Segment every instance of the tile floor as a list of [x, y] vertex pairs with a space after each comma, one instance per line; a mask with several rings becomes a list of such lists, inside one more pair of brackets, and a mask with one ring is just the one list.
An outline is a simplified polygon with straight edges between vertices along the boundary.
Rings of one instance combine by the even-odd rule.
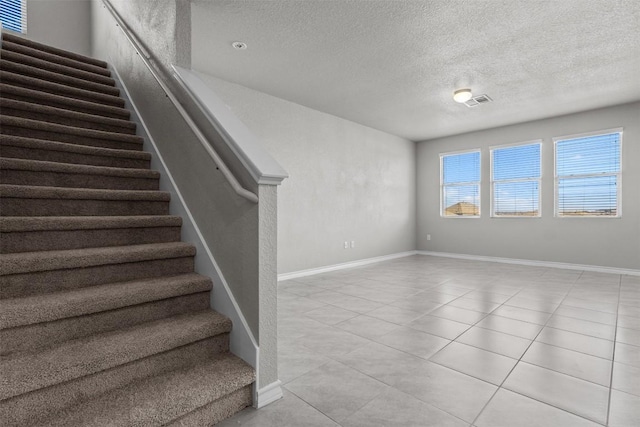
[[527, 426], [562, 427], [583, 426], [640, 427], [640, 277], [420, 256], [414, 256], [369, 266], [280, 282], [279, 287], [279, 368], [285, 398], [260, 410], [246, 409], [220, 426], [342, 426], [347, 427], [402, 426], [501, 427]]

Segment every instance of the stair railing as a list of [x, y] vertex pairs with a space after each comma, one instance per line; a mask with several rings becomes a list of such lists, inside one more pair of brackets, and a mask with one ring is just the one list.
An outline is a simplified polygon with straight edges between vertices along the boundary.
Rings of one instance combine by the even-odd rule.
[[241, 185], [218, 154], [211, 145], [173, 93], [151, 63], [152, 57], [121, 17], [108, 0], [103, 0], [104, 5], [116, 21], [118, 26], [134, 49], [141, 58], [155, 79], [171, 101], [204, 148], [236, 194], [254, 203], [258, 203], [258, 196]]

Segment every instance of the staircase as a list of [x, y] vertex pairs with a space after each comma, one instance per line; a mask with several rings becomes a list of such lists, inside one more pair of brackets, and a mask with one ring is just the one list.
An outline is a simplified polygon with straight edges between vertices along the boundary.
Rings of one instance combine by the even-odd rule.
[[105, 63], [7, 34], [3, 34], [0, 62], [0, 354], [0, 418], [2, 426], [210, 426], [251, 404], [254, 369], [229, 352], [230, 319], [210, 309], [211, 279], [194, 273], [194, 246], [180, 241], [181, 218], [169, 215], [169, 193], [159, 191], [159, 173], [149, 169], [151, 154], [142, 151], [143, 143]]

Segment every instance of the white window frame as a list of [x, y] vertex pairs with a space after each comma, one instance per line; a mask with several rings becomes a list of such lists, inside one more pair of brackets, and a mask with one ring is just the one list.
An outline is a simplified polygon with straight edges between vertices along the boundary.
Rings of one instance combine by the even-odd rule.
[[[473, 219], [481, 218], [482, 210], [482, 202], [481, 204], [482, 197], [481, 193], [482, 171], [482, 150], [478, 148], [476, 149], [464, 150], [444, 153], [440, 153], [440, 215], [442, 218]], [[462, 182], [454, 184], [447, 184], [447, 187], [451, 187], [469, 185], [478, 185], [478, 215], [444, 215], [444, 191], [445, 187], [444, 180], [443, 158], [449, 156], [461, 155], [462, 154], [477, 153], [479, 154], [479, 163], [480, 171], [479, 175], [480, 179], [476, 182], [475, 181], [469, 182]]]
[[21, 13], [20, 17], [21, 23], [21, 31], [18, 31], [2, 26], [2, 29], [9, 32], [13, 34], [20, 34], [27, 35], [27, 0], [19, 0], [20, 4]]
[[[542, 161], [543, 153], [543, 143], [542, 139], [506, 144], [489, 147], [490, 167], [490, 218], [540, 218], [542, 215], [542, 204], [541, 191], [543, 171], [543, 165]], [[494, 150], [498, 150], [513, 147], [530, 145], [534, 145], [537, 144], [540, 146], [540, 156], [539, 160], [540, 164], [540, 177], [536, 178], [524, 178], [516, 179], [494, 180], [494, 173], [493, 154]], [[494, 188], [496, 182], [501, 183], [527, 182], [530, 181], [538, 181], [538, 214], [533, 216], [519, 215], [496, 215], [494, 211]]]
[[[563, 219], [570, 218], [608, 218], [610, 219], [621, 218], [622, 214], [622, 172], [623, 166], [622, 162], [623, 150], [623, 128], [614, 128], [605, 130], [574, 134], [561, 136], [553, 138], [554, 172], [554, 217]], [[614, 173], [584, 174], [578, 177], [583, 178], [609, 176], [616, 176], [616, 200], [617, 204], [616, 209], [616, 215], [559, 215], [559, 180], [569, 178], [578, 178], [570, 176], [559, 176], [557, 170], [557, 143], [561, 141], [610, 134], [619, 133], [620, 153], [620, 160], [619, 158], [620, 167], [618, 172]]]

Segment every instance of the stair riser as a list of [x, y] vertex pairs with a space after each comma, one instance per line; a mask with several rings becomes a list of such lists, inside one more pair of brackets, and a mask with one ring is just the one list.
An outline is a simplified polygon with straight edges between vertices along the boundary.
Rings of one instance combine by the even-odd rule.
[[161, 319], [176, 315], [204, 310], [210, 307], [209, 291], [142, 304], [104, 312], [13, 328], [0, 330], [1, 355], [7, 354], [15, 351], [30, 351], [55, 345], [64, 341], [85, 337], [94, 334], [111, 331], [136, 325], [142, 323]]
[[54, 54], [49, 53], [11, 42], [2, 40], [2, 46], [3, 50], [15, 52], [23, 55], [30, 56], [49, 62], [62, 65], [100, 75], [108, 77], [111, 75], [110, 71], [104, 68]]
[[107, 215], [114, 216], [145, 215], [169, 215], [169, 201], [128, 200], [95, 200], [73, 199], [39, 199], [3, 198], [1, 216], [103, 216]]
[[52, 414], [66, 407], [80, 403], [85, 400], [124, 386], [138, 380], [161, 374], [182, 367], [190, 366], [198, 362], [209, 359], [212, 355], [228, 351], [229, 341], [228, 333], [220, 335], [124, 365], [65, 383], [38, 390], [0, 402], [0, 417], [6, 427], [25, 427], [40, 423]]
[[103, 265], [91, 267], [9, 275], [0, 277], [0, 298], [11, 298], [59, 291], [116, 282], [167, 276], [174, 276], [193, 272], [194, 268], [193, 256], [177, 258], [143, 261], [131, 263]]
[[50, 46], [15, 36], [8, 33], [3, 34], [3, 39], [19, 45], [30, 47], [35, 50], [54, 54], [60, 56], [72, 59], [106, 69], [108, 66], [107, 62], [93, 58]]
[[2, 125], [2, 134], [39, 139], [81, 145], [96, 147], [137, 151], [141, 151], [143, 147], [142, 144], [135, 142], [130, 142], [101, 138], [90, 137], [86, 136], [63, 133], [6, 125]]
[[87, 174], [76, 174], [55, 172], [6, 169], [0, 171], [0, 180], [5, 184], [58, 187], [75, 188], [109, 189], [118, 190], [159, 190], [159, 178], [142, 178], [110, 176]]
[[[57, 98], [51, 98], [44, 94], [39, 92], [31, 93], [16, 93], [3, 90], [3, 96], [4, 98], [27, 102], [37, 103], [41, 105], [53, 107], [111, 118], [127, 120], [129, 114], [126, 110], [119, 108], [113, 110], [109, 107], [93, 103], [89, 105], [78, 102], [74, 99], [61, 97]], [[15, 91], [20, 90], [17, 88], [4, 85]]]
[[248, 385], [240, 389], [183, 416], [165, 425], [167, 427], [198, 427], [211, 426], [230, 417], [245, 408], [252, 405], [253, 401], [253, 390], [252, 385]]
[[23, 118], [68, 126], [69, 126], [102, 131], [119, 133], [129, 135], [135, 135], [136, 131], [135, 127], [126, 127], [91, 121], [81, 120], [53, 115], [48, 113], [43, 113], [27, 110], [16, 109], [4, 107], [2, 109], [3, 115]]
[[5, 145], [1, 146], [2, 157], [57, 162], [62, 163], [81, 164], [85, 165], [129, 168], [150, 169], [150, 160], [107, 156], [99, 156], [63, 151], [57, 151], [25, 147]]
[[47, 94], [62, 96], [69, 98], [95, 103], [108, 106], [122, 108], [124, 107], [124, 101], [120, 98], [115, 97], [104, 94], [83, 90], [77, 89], [57, 83], [48, 82], [43, 80], [31, 81], [16, 80], [7, 74], [2, 73], [2, 77], [3, 83], [20, 88], [28, 89], [38, 91]]
[[43, 61], [38, 61], [33, 58], [7, 51], [0, 61], [0, 69], [10, 72], [40, 79], [73, 87], [84, 89], [116, 96], [120, 95], [119, 89], [115, 87], [115, 82], [111, 79], [106, 77], [88, 73], [77, 72], [76, 70]]
[[16, 232], [3, 232], [0, 248], [0, 253], [10, 253], [88, 248], [97, 247], [120, 246], [139, 244], [175, 242], [180, 241], [181, 235], [181, 227], [171, 227], [121, 228], [38, 231]]

